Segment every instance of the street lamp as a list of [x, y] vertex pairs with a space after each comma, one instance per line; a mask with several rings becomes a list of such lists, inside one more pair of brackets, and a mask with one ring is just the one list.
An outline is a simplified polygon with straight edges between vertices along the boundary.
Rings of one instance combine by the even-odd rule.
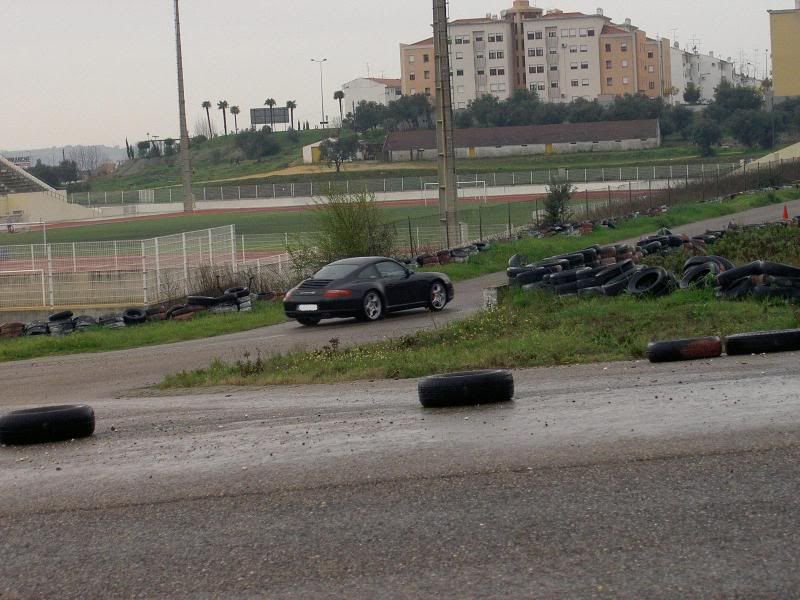
[[327, 62], [327, 58], [319, 59], [313, 59], [312, 57], [311, 62], [314, 63], [318, 63], [320, 68], [320, 81], [321, 103], [321, 120], [320, 125], [324, 126], [326, 123], [324, 107], [324, 99], [323, 76], [323, 63]]

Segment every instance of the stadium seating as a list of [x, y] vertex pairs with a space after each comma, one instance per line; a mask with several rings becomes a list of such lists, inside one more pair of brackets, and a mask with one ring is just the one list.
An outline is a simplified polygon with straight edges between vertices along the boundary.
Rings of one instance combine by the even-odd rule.
[[40, 192], [46, 190], [47, 188], [36, 183], [13, 170], [0, 164], [0, 193], [7, 194], [34, 192]]

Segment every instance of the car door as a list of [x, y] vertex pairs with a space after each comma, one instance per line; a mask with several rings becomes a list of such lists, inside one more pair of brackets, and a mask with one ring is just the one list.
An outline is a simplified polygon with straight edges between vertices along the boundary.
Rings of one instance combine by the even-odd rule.
[[401, 265], [393, 261], [383, 261], [376, 264], [376, 268], [381, 276], [381, 280], [385, 289], [387, 305], [391, 307], [399, 307], [413, 302], [412, 298], [412, 294], [406, 269]]

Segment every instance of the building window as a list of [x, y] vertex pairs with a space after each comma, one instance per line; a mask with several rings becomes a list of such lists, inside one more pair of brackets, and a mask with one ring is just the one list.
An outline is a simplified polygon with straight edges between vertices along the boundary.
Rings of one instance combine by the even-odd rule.
[[589, 63], [587, 62], [581, 62], [581, 69], [585, 70], [589, 69]]
[[612, 77], [608, 77], [606, 81], [607, 86], [613, 86], [613, 79]]
[[410, 88], [412, 89], [410, 91], [411, 95], [415, 95], [417, 92], [418, 91], [414, 88]]
[[493, 42], [502, 42], [504, 38], [503, 34], [497, 33], [493, 33], [495, 34], [489, 34], [488, 37], [488, 42], [492, 43]]
[[423, 61], [424, 63], [428, 63], [430, 62], [430, 58], [428, 54], [424, 54], [423, 57]]
[[587, 53], [588, 51], [588, 46], [586, 45], [581, 45], [580, 48], [580, 52], [583, 53]]
[[559, 82], [557, 81], [552, 81], [550, 84], [551, 88], [558, 88], [559, 86]]
[[557, 36], [557, 32], [554, 30], [550, 30], [552, 31], [548, 31], [548, 38], [556, 38]]
[[648, 59], [653, 59], [654, 57], [654, 52], [652, 51], [648, 51], [647, 55]]
[[458, 105], [458, 109], [462, 110], [466, 108], [466, 103], [464, 102], [459, 102]]
[[536, 48], [536, 56], [539, 57], [543, 57], [544, 55], [544, 48]]
[[475, 42], [482, 42], [483, 40], [483, 35], [481, 34], [476, 34], [475, 37]]
[[582, 86], [585, 87], [589, 87], [590, 85], [590, 80], [588, 79], [583, 79], [582, 82]]
[[498, 51], [497, 54], [497, 59], [503, 59], [504, 57], [504, 52], [502, 51]]
[[426, 96], [430, 96], [431, 94], [431, 88], [427, 87], [426, 87], [424, 92]]
[[465, 92], [465, 86], [457, 86], [456, 91], [457, 93], [462, 94]]
[[485, 74], [485, 70], [477, 70], [476, 74], [479, 76], [484, 76]]
[[578, 70], [578, 63], [571, 63], [570, 65], [570, 69], [573, 70]]
[[587, 37], [588, 35], [588, 29], [581, 28], [580, 31], [580, 37]]
[[567, 29], [562, 29], [561, 32], [561, 37], [564, 38], [565, 38], [569, 37], [569, 30]]
[[456, 60], [460, 60], [463, 59], [463, 53], [461, 52], [456, 52], [455, 55]]
[[430, 78], [430, 71], [424, 71], [424, 75], [423, 73], [424, 79], [429, 80]]
[[627, 43], [622, 43], [620, 48], [622, 52], [627, 52], [628, 48], [628, 47]]
[[460, 69], [456, 70], [456, 76], [461, 77], [465, 76], [464, 75], [464, 71], [463, 69]]
[[409, 55], [408, 60], [409, 63], [411, 64], [415, 63], [415, 56], [413, 55]]
[[571, 86], [574, 87], [579, 87], [579, 80], [571, 80]]
[[556, 55], [558, 52], [556, 48], [550, 48], [549, 50], [549, 54], [552, 55]]
[[605, 64], [607, 70], [608, 69], [612, 69], [613, 67], [613, 63], [611, 60], [607, 60]]
[[605, 51], [607, 52], [611, 52], [612, 50], [612, 45], [607, 43], [606, 45], [605, 43]]
[[484, 54], [480, 53], [482, 54], [476, 54], [476, 59], [479, 60], [483, 60], [484, 58]]
[[588, 37], [595, 37], [595, 29], [590, 28], [589, 30], [588, 28]]
[[623, 68], [627, 68], [629, 65], [628, 61], [627, 60], [623, 60], [621, 63], [621, 65]]
[[628, 85], [630, 80], [629, 79], [628, 77], [623, 77], [623, 83], [624, 85]]
[[578, 47], [576, 46], [571, 46], [569, 50], [571, 54], [575, 54], [578, 53]]
[[409, 80], [411, 81], [415, 81], [416, 79], [416, 75], [413, 73], [412, 72], [409, 76]]
[[651, 81], [650, 83], [649, 81], [649, 89], [651, 90], [655, 90], [655, 82]]
[[570, 37], [577, 37], [578, 35], [578, 30], [576, 29], [570, 29]]
[[527, 36], [528, 40], [539, 40], [543, 39], [543, 32], [541, 31], [537, 31], [533, 32], [528, 32]]
[[499, 76], [504, 76], [505, 74], [505, 69], [503, 68], [499, 68], [497, 71]]
[[497, 69], [495, 68], [493, 68], [489, 70], [490, 76], [497, 76]]
[[556, 65], [551, 65], [550, 67], [550, 71], [553, 72], [559, 71], [558, 70], [558, 66]]
[[538, 90], [541, 91], [547, 90], [546, 89], [546, 87], [545, 83], [541, 82], [539, 82], [538, 85]]
[[648, 71], [651, 73], [654, 73], [655, 71], [655, 67], [651, 65], [651, 66], [648, 67]]

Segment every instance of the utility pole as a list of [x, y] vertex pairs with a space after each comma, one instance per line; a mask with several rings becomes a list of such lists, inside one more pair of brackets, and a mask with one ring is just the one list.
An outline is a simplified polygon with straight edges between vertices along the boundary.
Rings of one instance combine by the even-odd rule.
[[453, 119], [448, 32], [447, 0], [433, 0], [434, 48], [436, 76], [436, 136], [437, 140], [440, 217], [442, 228], [442, 238], [446, 248], [460, 244], [457, 215], [457, 198], [458, 194], [455, 167], [455, 155], [453, 129]]
[[184, 196], [184, 212], [193, 212], [195, 207], [192, 189], [192, 174], [190, 161], [189, 138], [186, 117], [186, 112], [183, 67], [179, 9], [179, 0], [174, 0], [176, 40], [179, 108], [180, 132], [181, 137], [180, 152], [181, 171]]
[[311, 59], [311, 62], [318, 63], [320, 68], [320, 81], [321, 103], [321, 119], [320, 124], [323, 128], [327, 125], [327, 121], [325, 117], [324, 102], [325, 102], [324, 97], [323, 74], [323, 64], [328, 61], [326, 57], [321, 59]]

